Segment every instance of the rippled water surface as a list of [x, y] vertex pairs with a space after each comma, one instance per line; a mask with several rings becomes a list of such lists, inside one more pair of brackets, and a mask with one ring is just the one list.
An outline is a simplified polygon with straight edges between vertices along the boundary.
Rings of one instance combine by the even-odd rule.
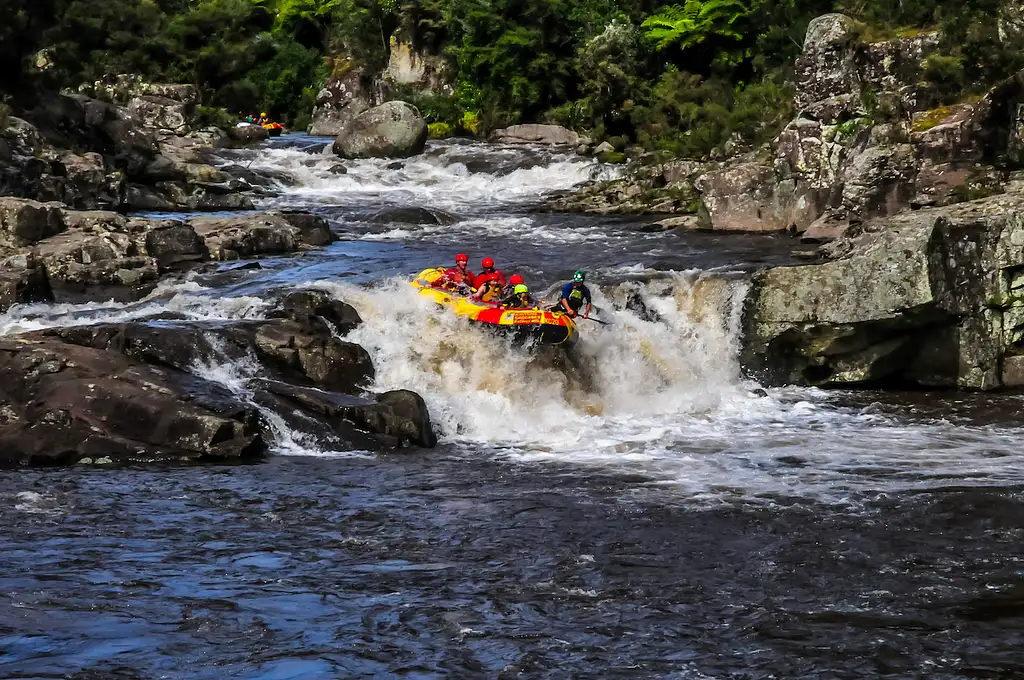
[[[375, 358], [378, 390], [407, 386], [424, 394], [442, 439], [437, 450], [385, 455], [326, 450], [279, 425], [276, 455], [266, 464], [231, 467], [48, 470], [0, 472], [0, 677], [7, 678], [519, 678], [1024, 678], [1024, 460], [1019, 395], [849, 394], [790, 388], [765, 390], [742, 377], [736, 358], [746, 270], [787, 260], [792, 243], [784, 237], [650, 233], [644, 219], [535, 214], [531, 209], [545, 194], [610, 171], [584, 159], [534, 150], [445, 143], [402, 163], [360, 161], [338, 176], [321, 139], [288, 136], [270, 146], [224, 159], [275, 173], [282, 183], [263, 207], [299, 207], [325, 214], [344, 239], [321, 252], [262, 261], [262, 269], [223, 268], [166, 282], [142, 301], [20, 307], [0, 316], [0, 334], [47, 326], [139, 319], [167, 310], [209, 323], [265, 315], [270, 291], [312, 284], [358, 307], [365, 323], [351, 335]], [[424, 304], [403, 281], [422, 268], [450, 261], [457, 251], [493, 256], [507, 272], [521, 271], [537, 291], [549, 290], [577, 266], [588, 270], [606, 326], [582, 326], [584, 340], [570, 359], [531, 354], [487, 336]], [[195, 369], [245, 395], [257, 367], [243, 363]], [[413, 224], [381, 211], [395, 207], [426, 208], [443, 217], [440, 224]]]

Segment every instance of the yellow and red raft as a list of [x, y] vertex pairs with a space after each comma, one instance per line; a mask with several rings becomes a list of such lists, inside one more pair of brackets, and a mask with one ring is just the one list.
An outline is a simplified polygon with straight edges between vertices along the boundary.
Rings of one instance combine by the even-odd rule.
[[480, 301], [440, 288], [433, 287], [433, 283], [444, 275], [445, 268], [432, 268], [423, 271], [412, 281], [412, 285], [420, 290], [420, 294], [429, 297], [440, 305], [451, 308], [456, 315], [463, 316], [474, 322], [497, 331], [508, 332], [518, 339], [535, 341], [541, 344], [571, 347], [578, 339], [578, 332], [574, 320], [562, 312], [546, 310], [543, 304], [528, 308], [504, 308], [497, 304]]

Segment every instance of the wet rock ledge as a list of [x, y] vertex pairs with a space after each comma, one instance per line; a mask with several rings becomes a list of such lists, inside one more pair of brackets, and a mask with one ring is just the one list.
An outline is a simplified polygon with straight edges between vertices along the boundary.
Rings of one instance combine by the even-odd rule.
[[100, 288], [117, 289], [126, 297], [145, 295], [163, 274], [204, 262], [297, 252], [330, 244], [335, 239], [325, 219], [303, 212], [266, 212], [227, 217], [194, 217], [183, 220], [151, 219], [125, 216], [111, 211], [75, 211], [60, 203], [42, 203], [28, 199], [0, 197], [0, 312], [17, 303], [54, 301], [54, 290], [71, 295], [88, 295]]
[[[263, 458], [282, 432], [281, 422], [308, 447], [339, 450], [389, 450], [412, 446], [431, 447], [437, 443], [426, 407], [420, 395], [403, 390], [368, 396], [363, 390], [375, 377], [372, 362], [363, 347], [337, 338], [362, 322], [355, 309], [319, 291], [299, 291], [280, 298], [266, 320], [205, 324], [167, 319], [53, 329], [0, 338], [0, 467], [92, 463], [253, 461]], [[244, 361], [246, 375], [254, 375], [231, 389], [206, 378], [215, 367], [229, 366]]]

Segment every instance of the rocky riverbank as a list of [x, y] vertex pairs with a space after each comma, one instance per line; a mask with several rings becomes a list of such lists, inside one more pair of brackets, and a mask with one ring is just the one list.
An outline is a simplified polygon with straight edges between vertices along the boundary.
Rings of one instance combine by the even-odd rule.
[[[354, 309], [315, 290], [281, 296], [266, 320], [215, 324], [169, 323], [167, 319], [63, 328], [0, 338], [0, 466], [179, 461], [256, 460], [266, 455], [279, 433], [273, 428], [271, 415], [286, 421], [293, 432], [311, 437], [322, 447], [377, 450], [408, 446], [433, 446], [436, 442], [425, 405], [418, 395], [402, 390], [366, 397], [360, 392], [373, 378], [374, 368], [364, 348], [336, 338], [362, 322]], [[200, 367], [252, 357], [261, 375], [245, 395], [202, 377]]]
[[[411, 392], [367, 393], [376, 371], [364, 348], [339, 339], [362, 322], [354, 309], [315, 290], [276, 295], [263, 319], [204, 324], [169, 315], [117, 324], [105, 323], [7, 335], [0, 339], [0, 466], [177, 461], [259, 460], [281, 442], [283, 422], [290, 436], [304, 436], [321, 448], [379, 450], [437, 443], [423, 399]], [[22, 117], [11, 117], [0, 139], [0, 313], [17, 304], [139, 299], [151, 293], [162, 277], [229, 260], [302, 252], [331, 244], [336, 238], [325, 218], [298, 211], [254, 212], [251, 197], [272, 181], [249, 168], [211, 165], [211, 151], [266, 140], [266, 131], [255, 126], [224, 131], [195, 125], [195, 91], [189, 86], [156, 85], [129, 78], [117, 83], [53, 96]], [[208, 378], [205, 367], [240, 361], [252, 363], [252, 374], [241, 378], [244, 388], [230, 389]], [[181, 219], [153, 219], [137, 216], [137, 211], [188, 211]], [[197, 216], [206, 210], [242, 210], [234, 216]]]

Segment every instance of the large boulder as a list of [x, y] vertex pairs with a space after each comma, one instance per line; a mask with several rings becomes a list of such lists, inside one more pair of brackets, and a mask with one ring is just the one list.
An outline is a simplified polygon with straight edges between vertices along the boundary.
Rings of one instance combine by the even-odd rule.
[[257, 458], [266, 452], [258, 410], [242, 404], [224, 389], [189, 374], [146, 366], [122, 355], [47, 339], [7, 338], [0, 343], [0, 466], [67, 464], [83, 461], [212, 460]]
[[508, 144], [531, 144], [576, 146], [581, 142], [578, 134], [559, 125], [539, 124], [522, 124], [495, 130], [489, 136], [490, 141]]
[[373, 157], [394, 158], [408, 157], [422, 152], [427, 139], [427, 125], [419, 111], [413, 106], [401, 101], [391, 101], [363, 112], [342, 126], [333, 147], [335, 153], [345, 158], [369, 158]]
[[1004, 359], [1024, 352], [1024, 195], [1006, 195], [949, 206], [907, 213], [865, 224], [863, 234], [832, 243], [827, 251], [839, 259], [819, 265], [769, 268], [755, 276], [746, 312], [744, 363], [750, 371], [767, 381], [832, 386], [869, 385], [909, 385], [987, 389], [1000, 386]]
[[352, 60], [342, 55], [333, 59], [335, 73], [325, 84], [316, 96], [309, 133], [316, 136], [337, 137], [345, 126], [357, 116], [375, 104], [373, 94], [365, 89], [363, 83], [364, 79], [362, 70], [356, 67]]

